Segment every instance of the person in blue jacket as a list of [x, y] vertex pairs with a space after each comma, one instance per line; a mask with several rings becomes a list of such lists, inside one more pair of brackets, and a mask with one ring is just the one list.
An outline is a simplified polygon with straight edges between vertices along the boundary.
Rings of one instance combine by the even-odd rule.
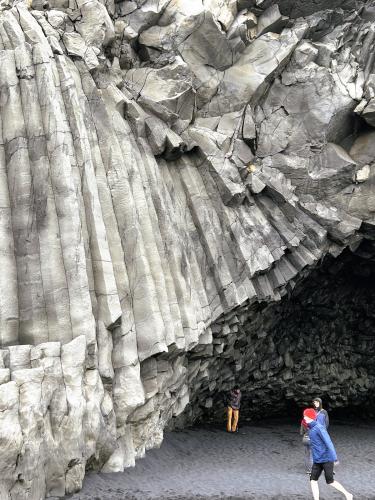
[[320, 423], [316, 420], [316, 412], [314, 408], [309, 408], [303, 411], [304, 419], [309, 429], [310, 444], [313, 458], [313, 464], [310, 477], [310, 482], [314, 500], [319, 500], [319, 491], [318, 480], [322, 472], [324, 471], [326, 483], [333, 487], [344, 495], [346, 500], [353, 500], [353, 495], [346, 490], [339, 482], [334, 480], [334, 473], [333, 475], [334, 464], [337, 460], [336, 452], [333, 444], [325, 426]]

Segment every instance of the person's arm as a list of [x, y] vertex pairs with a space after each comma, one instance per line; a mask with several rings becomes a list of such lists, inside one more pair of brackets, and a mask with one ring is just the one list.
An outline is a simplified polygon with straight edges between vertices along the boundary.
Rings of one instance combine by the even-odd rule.
[[305, 434], [305, 430], [303, 425], [301, 422], [300, 427], [300, 435], [304, 435]]
[[332, 454], [333, 460], [334, 462], [338, 460], [337, 457], [337, 455], [334, 446], [330, 437], [326, 429], [322, 428], [318, 430], [320, 431], [319, 432], [321, 437], [325, 444]]

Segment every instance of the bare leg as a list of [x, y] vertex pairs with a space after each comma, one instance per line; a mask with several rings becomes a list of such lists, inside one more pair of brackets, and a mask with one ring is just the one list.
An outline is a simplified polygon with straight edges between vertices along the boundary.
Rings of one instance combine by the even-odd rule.
[[232, 429], [231, 427], [232, 432], [236, 432], [238, 423], [239, 415], [239, 410], [234, 410], [233, 408], [233, 412]]
[[313, 499], [315, 500], [319, 500], [319, 490], [318, 481], [310, 480], [311, 488], [313, 495]]
[[231, 407], [227, 407], [227, 432], [231, 432], [232, 422], [232, 409]]
[[339, 482], [335, 481], [329, 485], [331, 486], [345, 495], [346, 500], [353, 500], [353, 495], [348, 492]]

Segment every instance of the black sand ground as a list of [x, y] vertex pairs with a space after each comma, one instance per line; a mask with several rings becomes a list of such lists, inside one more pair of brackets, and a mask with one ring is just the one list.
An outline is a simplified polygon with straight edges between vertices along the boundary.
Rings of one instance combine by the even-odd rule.
[[[218, 428], [200, 428], [167, 434], [160, 449], [148, 451], [145, 458], [137, 461], [136, 467], [119, 474], [88, 474], [81, 492], [71, 496], [71, 500], [197, 500], [202, 499], [223, 500], [307, 500], [311, 498], [308, 477], [304, 472], [303, 461], [303, 447], [296, 426], [285, 424], [278, 426], [273, 423], [242, 426], [238, 434], [229, 434]], [[336, 469], [336, 479], [354, 494], [354, 500], [375, 500], [375, 424], [343, 424], [332, 422], [330, 433], [334, 441], [340, 462]], [[321, 491], [321, 500], [339, 499], [344, 497], [326, 485], [322, 476], [320, 481]]]

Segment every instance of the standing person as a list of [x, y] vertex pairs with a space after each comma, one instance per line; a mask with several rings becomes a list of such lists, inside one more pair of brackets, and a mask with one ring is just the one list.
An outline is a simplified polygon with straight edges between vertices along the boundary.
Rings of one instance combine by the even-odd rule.
[[318, 398], [313, 398], [313, 402], [312, 402], [316, 412], [317, 412], [317, 421], [323, 425], [328, 429], [329, 427], [329, 417], [327, 411], [323, 408], [322, 403], [322, 399]]
[[239, 415], [240, 404], [241, 398], [241, 392], [239, 387], [235, 386], [230, 392], [228, 396], [227, 403], [227, 432], [236, 432], [237, 430]]
[[312, 464], [313, 463], [310, 442], [309, 433], [309, 429], [304, 419], [302, 419], [300, 427], [300, 435], [302, 435], [302, 442], [304, 446], [304, 462], [305, 470], [306, 474], [311, 474]]
[[335, 461], [337, 461], [337, 457], [335, 449], [330, 437], [324, 425], [323, 425], [316, 420], [316, 413], [314, 408], [308, 408], [303, 413], [305, 421], [308, 427], [313, 459], [313, 464], [310, 478], [310, 482], [314, 500], [319, 500], [319, 491], [318, 480], [323, 470], [324, 471], [326, 483], [333, 487], [344, 495], [346, 500], [353, 500], [353, 495], [346, 490], [340, 483], [334, 480], [333, 471]]

